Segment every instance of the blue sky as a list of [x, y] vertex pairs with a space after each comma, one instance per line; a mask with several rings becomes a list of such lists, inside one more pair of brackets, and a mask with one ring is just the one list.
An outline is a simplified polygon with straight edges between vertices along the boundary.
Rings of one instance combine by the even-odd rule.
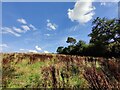
[[[2, 3], [2, 33], [2, 44], [0, 44], [0, 47], [2, 47], [3, 52], [46, 52], [44, 53], [52, 52], [56, 52], [57, 47], [62, 46], [67, 46], [66, 40], [68, 36], [72, 36], [78, 40], [83, 40], [87, 43], [89, 43], [89, 39], [88, 35], [91, 31], [91, 23], [94, 18], [99, 17], [115, 18], [118, 17], [118, 7], [117, 3], [107, 3], [93, 2], [90, 4], [81, 4], [73, 2], [56, 2], [58, 3], [52, 2], [45, 3], [41, 2], [34, 3], [24, 2], [19, 2], [13, 3], [6, 2]], [[88, 15], [86, 16], [82, 15], [84, 14]]]

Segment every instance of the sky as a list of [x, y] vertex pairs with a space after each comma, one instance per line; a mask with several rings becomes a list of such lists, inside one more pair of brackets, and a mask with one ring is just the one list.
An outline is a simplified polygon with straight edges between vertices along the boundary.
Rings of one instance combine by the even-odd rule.
[[66, 43], [67, 37], [72, 37], [76, 39], [77, 41], [79, 40], [83, 40], [87, 43], [89, 43], [90, 37], [88, 37], [88, 34], [91, 33], [92, 27], [92, 21], [97, 17], [101, 17], [101, 18], [105, 17], [110, 19], [119, 17], [118, 16], [118, 3], [100, 2], [93, 2], [90, 0], [88, 0], [92, 2], [3, 2], [2, 5], [2, 27], [0, 32], [2, 36], [2, 43], [0, 43], [0, 50], [3, 52], [29, 52], [52, 53], [56, 53], [56, 51], [57, 47], [62, 46], [66, 46], [70, 45]]

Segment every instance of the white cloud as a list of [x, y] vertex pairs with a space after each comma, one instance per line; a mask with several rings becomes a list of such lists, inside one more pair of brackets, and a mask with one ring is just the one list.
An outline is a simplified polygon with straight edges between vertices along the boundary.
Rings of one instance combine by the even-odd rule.
[[8, 45], [6, 44], [0, 44], [0, 53], [3, 49], [4, 48], [8, 48]]
[[47, 18], [47, 22], [50, 22], [49, 18], [48, 20]]
[[50, 36], [50, 34], [43, 34], [46, 36]]
[[30, 52], [28, 51], [30, 50], [21, 48], [20, 50], [19, 48], [19, 52]]
[[22, 48], [18, 50], [23, 51], [26, 50]]
[[103, 1], [105, 2], [101, 2], [100, 5], [103, 6], [108, 6], [109, 7], [113, 5], [117, 5], [119, 3], [117, 2], [109, 2]]
[[37, 30], [37, 29], [34, 25], [30, 24], [29, 27], [33, 29], [31, 30]]
[[94, 0], [94, 2], [119, 2], [119, 0]]
[[47, 19], [47, 29], [50, 30], [56, 30], [58, 26], [54, 23], [51, 23], [49, 19]]
[[8, 47], [8, 45], [6, 44], [0, 44], [0, 47]]
[[2, 31], [5, 33], [10, 33], [18, 37], [22, 36], [21, 35], [17, 33], [14, 31], [12, 31], [14, 30], [8, 27], [2, 27]]
[[13, 30], [19, 33], [25, 32], [19, 28], [13, 27]]
[[29, 50], [29, 52], [38, 53], [36, 50]]
[[26, 31], [30, 30], [30, 28], [26, 25], [22, 25], [21, 27]]
[[106, 4], [106, 2], [101, 2], [100, 4], [101, 6], [105, 6]]
[[27, 24], [26, 20], [22, 18], [18, 19], [17, 20], [17, 21], [23, 24]]
[[92, 6], [92, 0], [87, 0], [87, 2], [80, 2], [84, 0], [80, 0], [76, 2], [73, 9], [68, 9], [68, 16], [70, 20], [71, 18], [71, 21], [76, 21], [80, 23], [86, 23], [92, 19], [94, 14], [96, 14], [94, 12], [95, 8], [96, 7]]
[[[25, 21], [25, 19], [21, 18], [20, 19], [17, 19], [17, 21], [23, 24], [25, 24], [20, 26], [20, 28], [18, 28], [14, 26], [13, 27], [2, 27], [0, 28], [1, 30], [0, 30], [0, 34], [12, 34], [18, 37], [20, 37], [22, 33], [24, 33], [30, 30], [36, 30], [37, 28], [31, 24], [28, 25], [27, 22]], [[26, 24], [26, 25], [25, 25]]]
[[42, 50], [39, 46], [35, 46], [36, 50], [41, 51]]
[[49, 53], [49, 52], [45, 50], [44, 53]]

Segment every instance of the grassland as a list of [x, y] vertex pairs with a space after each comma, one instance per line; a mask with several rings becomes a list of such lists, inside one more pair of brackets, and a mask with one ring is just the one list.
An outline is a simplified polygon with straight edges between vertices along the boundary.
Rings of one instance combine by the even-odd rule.
[[104, 90], [116, 89], [120, 90], [120, 59], [118, 58], [110, 58], [94, 57], [74, 56], [70, 55], [50, 54], [45, 54], [21, 53], [10, 53], [12, 54], [5, 53], [7, 54], [3, 53], [5, 54], [1, 54], [2, 58], [2, 86], [4, 89], [7, 88], [76, 88], [74, 89], [78, 88], [87, 89], [85, 88], [94, 89]]

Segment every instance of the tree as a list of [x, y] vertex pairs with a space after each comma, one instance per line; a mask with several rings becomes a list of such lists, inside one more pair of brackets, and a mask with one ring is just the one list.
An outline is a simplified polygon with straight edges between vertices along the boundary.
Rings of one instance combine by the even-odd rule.
[[57, 52], [60, 54], [62, 54], [64, 48], [65, 47], [61, 46], [57, 48]]
[[70, 49], [69, 51], [68, 47], [65, 47], [63, 50], [62, 54], [70, 54]]
[[117, 40], [117, 42], [110, 43], [107, 47], [107, 52], [109, 55], [110, 56], [114, 56], [119, 57], [120, 55], [120, 44]]
[[81, 47], [82, 46], [86, 45], [86, 43], [84, 42], [85, 41], [79, 40], [76, 45], [77, 46]]
[[97, 17], [97, 18], [93, 20], [92, 25], [92, 32], [87, 36], [90, 36], [91, 37], [89, 45], [88, 43], [87, 45], [84, 41], [80, 40], [76, 43], [76, 39], [72, 38], [73, 37], [68, 37], [66, 42], [71, 44], [67, 47], [63, 48], [64, 47], [60, 47], [56, 50], [59, 52], [65, 54], [70, 54], [90, 56], [108, 56], [106, 57], [111, 56], [109, 57], [113, 56], [120, 57], [120, 19], [113, 19], [101, 18]]
[[75, 50], [74, 51], [76, 54], [83, 55], [83, 50], [85, 49], [86, 43], [84, 41], [80, 40], [79, 40], [75, 46]]
[[97, 18], [93, 20], [92, 25], [93, 26], [92, 29], [92, 33], [89, 34], [90, 38], [91, 36], [90, 43], [94, 44], [93, 47], [94, 45], [93, 49], [96, 49], [98, 51], [97, 54], [98, 55], [102, 55], [100, 56], [107, 55], [105, 56], [109, 55], [107, 56], [118, 54], [118, 52], [120, 52], [119, 46], [120, 44], [120, 20], [116, 19], [112, 19], [102, 18], [97, 17]]
[[92, 29], [92, 33], [89, 34], [89, 35], [91, 38], [90, 43], [93, 43], [97, 45], [107, 45], [112, 42], [118, 41], [120, 37], [120, 25], [118, 20], [117, 19], [113, 19], [101, 18], [97, 17], [97, 18], [93, 20], [92, 25], [93, 26]]
[[67, 49], [68, 49], [70, 55], [71, 54], [75, 54], [75, 46], [73, 45], [69, 45]]
[[73, 37], [68, 37], [66, 42], [74, 45], [76, 43], [76, 39], [72, 38]]

